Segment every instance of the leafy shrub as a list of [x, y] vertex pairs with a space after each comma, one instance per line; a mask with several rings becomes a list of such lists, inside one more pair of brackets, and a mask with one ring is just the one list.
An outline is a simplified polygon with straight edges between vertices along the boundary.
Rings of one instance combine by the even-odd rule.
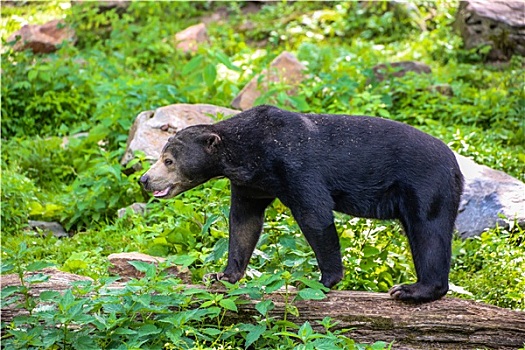
[[68, 229], [72, 227], [78, 230], [103, 221], [109, 220], [119, 209], [142, 199], [141, 191], [138, 183], [139, 173], [135, 173], [128, 176], [124, 174], [116, 156], [120, 152], [109, 152], [102, 150], [95, 150], [87, 168], [78, 175], [71, 185], [67, 195], [61, 197], [66, 208], [63, 217]]
[[498, 229], [485, 232], [479, 237], [470, 238], [464, 241], [456, 241], [454, 245], [451, 276], [451, 281], [467, 290], [477, 299], [492, 303], [501, 307], [516, 309], [525, 309], [525, 247], [523, 243], [524, 231], [515, 225], [514, 232]]
[[19, 171], [34, 181], [37, 186], [46, 190], [59, 190], [62, 184], [71, 182], [74, 178], [76, 174], [74, 166], [72, 150], [69, 146], [64, 146], [64, 138], [54, 137], [43, 139], [39, 137], [33, 138], [13, 138], [8, 141], [2, 141], [2, 160], [7, 164], [12, 164], [18, 167]]
[[31, 209], [31, 204], [38, 203], [37, 194], [38, 190], [33, 182], [25, 176], [20, 174], [17, 169], [5, 168], [3, 167], [1, 175], [1, 223], [2, 233], [7, 234], [14, 234], [18, 233], [27, 226], [29, 216]]
[[[47, 275], [37, 273], [31, 276], [24, 276], [23, 271], [34, 271], [50, 264], [42, 262], [24, 265], [19, 262], [27, 252], [27, 246], [21, 244], [15, 258], [9, 259], [3, 266], [3, 272], [19, 272], [21, 286], [8, 286], [2, 290], [2, 307], [9, 305], [27, 310], [29, 314], [16, 316], [10, 324], [2, 323], [3, 346], [17, 348], [72, 346], [82, 343], [84, 348], [120, 348], [124, 343], [126, 347], [145, 347], [153, 349], [201, 349], [222, 346], [238, 348], [254, 346], [259, 349], [272, 349], [276, 347], [314, 349], [328, 346], [333, 349], [384, 349], [389, 347], [383, 342], [378, 342], [370, 346], [358, 344], [343, 335], [345, 330], [330, 330], [335, 324], [328, 317], [318, 322], [326, 332], [315, 332], [309, 321], [300, 326], [286, 321], [286, 314], [296, 314], [288, 289], [290, 284], [302, 280], [285, 273], [267, 275], [256, 284], [250, 283], [244, 287], [238, 288], [225, 283], [228, 288], [227, 294], [214, 293], [203, 289], [185, 288], [178, 279], [171, 278], [162, 272], [172, 263], [161, 263], [159, 268], [142, 262], [132, 262], [135, 268], [145, 274], [145, 278], [130, 281], [121, 288], [112, 288], [111, 284], [118, 278], [105, 278], [93, 283], [89, 281], [73, 282], [73, 288], [62, 294], [55, 291], [45, 291], [35, 298], [28, 291], [28, 285], [47, 280]], [[255, 324], [234, 324], [226, 318], [227, 312], [236, 312], [241, 301], [240, 295], [246, 295], [262, 300], [256, 307], [258, 314]], [[276, 290], [285, 286], [285, 321], [276, 321], [269, 313], [275, 306], [271, 299], [264, 299], [265, 294]], [[309, 287], [298, 291], [296, 298], [300, 300], [323, 299], [324, 294], [319, 283], [306, 281]]]
[[36, 135], [45, 136], [67, 135], [71, 128], [79, 127], [90, 119], [95, 105], [93, 92], [90, 79], [83, 71], [83, 61], [74, 57], [75, 50], [70, 48], [66, 58], [58, 58], [54, 56], [48, 59], [33, 55], [30, 51], [14, 53], [9, 50], [2, 54], [2, 62], [9, 62], [9, 64], [2, 64], [3, 75], [1, 91], [2, 95], [2, 134], [5, 139], [15, 136], [24, 137]]
[[380, 292], [386, 292], [394, 285], [405, 283], [412, 283], [416, 280], [407, 239], [403, 236], [402, 229], [397, 225], [390, 224], [385, 226], [370, 220], [358, 219], [356, 218], [341, 224], [341, 240], [343, 248], [343, 261], [345, 269], [345, 277], [338, 288], [345, 290], [364, 290]]

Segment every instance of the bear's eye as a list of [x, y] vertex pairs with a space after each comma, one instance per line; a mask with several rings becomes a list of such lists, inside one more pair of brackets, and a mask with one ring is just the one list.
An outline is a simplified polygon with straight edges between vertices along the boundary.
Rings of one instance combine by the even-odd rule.
[[173, 163], [174, 162], [170, 159], [165, 159], [164, 162], [165, 165], [168, 166], [172, 165]]

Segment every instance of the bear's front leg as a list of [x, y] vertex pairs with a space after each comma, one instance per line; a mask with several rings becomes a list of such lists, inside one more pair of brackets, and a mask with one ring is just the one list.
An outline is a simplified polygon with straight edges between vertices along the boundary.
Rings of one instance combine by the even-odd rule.
[[222, 274], [218, 274], [216, 279], [226, 280], [231, 283], [235, 283], [243, 277], [248, 264], [262, 231], [265, 210], [275, 198], [254, 198], [247, 196], [243, 190], [232, 184], [231, 189], [231, 204], [229, 221], [229, 251], [227, 267]]

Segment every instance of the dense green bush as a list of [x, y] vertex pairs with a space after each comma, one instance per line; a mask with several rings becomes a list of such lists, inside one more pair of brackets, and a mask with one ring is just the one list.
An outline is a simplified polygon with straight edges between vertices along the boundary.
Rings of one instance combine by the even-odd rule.
[[73, 57], [75, 49], [68, 50], [64, 48], [65, 57], [46, 59], [40, 56], [36, 56], [27, 51], [19, 53], [2, 53], [2, 65], [3, 75], [1, 91], [2, 95], [2, 137], [41, 135], [39, 136], [54, 136], [67, 134], [73, 129], [85, 125], [89, 121], [94, 109], [95, 103], [91, 80], [82, 67], [84, 63], [79, 58]]
[[506, 230], [499, 229], [483, 233], [481, 236], [462, 241], [455, 242], [453, 254], [454, 255], [451, 276], [451, 280], [465, 288], [469, 294], [477, 299], [497, 301], [497, 305], [504, 307], [519, 309], [525, 309], [525, 263], [523, 244], [524, 231], [511, 222], [510, 223], [514, 230], [510, 232]]
[[18, 233], [27, 226], [29, 215], [31, 211], [31, 206], [39, 202], [36, 195], [38, 190], [33, 182], [25, 176], [15, 170], [9, 169], [2, 169], [1, 180], [1, 226], [3, 234], [9, 234]]

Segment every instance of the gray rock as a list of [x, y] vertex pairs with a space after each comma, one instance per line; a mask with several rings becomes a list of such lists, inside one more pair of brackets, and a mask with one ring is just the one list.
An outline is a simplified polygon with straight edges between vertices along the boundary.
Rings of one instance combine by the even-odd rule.
[[413, 72], [417, 74], [431, 74], [431, 68], [427, 65], [423, 63], [414, 61], [400, 61], [402, 62], [385, 63], [374, 66], [372, 69], [375, 79], [380, 82], [386, 79], [393, 77], [401, 77], [405, 76], [409, 72]]
[[35, 53], [50, 53], [56, 51], [62, 42], [67, 41], [75, 42], [76, 40], [75, 33], [73, 29], [65, 24], [62, 20], [54, 20], [41, 25], [25, 25], [19, 30], [10, 36], [7, 41], [10, 42], [17, 41], [12, 48], [16, 51], [22, 51], [26, 49], [30, 49]]
[[[164, 145], [167, 142], [168, 138], [180, 130], [191, 125], [200, 124], [210, 124], [214, 122], [211, 116], [215, 116], [220, 113], [226, 116], [234, 115], [240, 111], [206, 104], [176, 104], [158, 108], [154, 111], [148, 111], [142, 112], [137, 116], [135, 121], [130, 130], [125, 153], [121, 162], [124, 167], [133, 159], [136, 151], [141, 151], [145, 153], [147, 159], [153, 161], [157, 160]], [[141, 167], [134, 167], [134, 170], [139, 170]]]
[[117, 212], [118, 217], [120, 218], [124, 217], [127, 211], [129, 210], [134, 213], [141, 215], [144, 215], [146, 212], [146, 203], [133, 203], [133, 204], [127, 207], [119, 209]]
[[490, 45], [492, 48], [488, 56], [488, 60], [508, 60], [514, 53], [525, 57], [525, 2], [521, 1], [492, 1], [469, 0], [465, 1], [460, 1], [454, 25], [463, 38], [464, 44], [467, 49], [471, 49], [483, 45]]
[[28, 224], [29, 224], [30, 229], [35, 230], [39, 230], [45, 232], [51, 232], [55, 237], [60, 238], [69, 237], [69, 236], [64, 229], [60, 223], [56, 222], [37, 221], [29, 220]]
[[260, 75], [253, 78], [241, 91], [232, 103], [232, 107], [245, 110], [253, 107], [256, 99], [260, 96], [263, 91], [266, 92], [271, 84], [278, 83], [283, 83], [292, 87], [288, 92], [291, 96], [295, 93], [294, 89], [304, 78], [303, 71], [307, 68], [301, 63], [300, 63], [294, 55], [285, 51], [275, 58], [270, 65], [270, 70], [265, 70], [260, 74], [264, 77], [261, 79]]
[[462, 238], [479, 235], [487, 229], [497, 227], [508, 227], [508, 223], [499, 216], [502, 215], [509, 220], [516, 220], [519, 226], [525, 227], [525, 184], [511, 176], [504, 173], [476, 163], [470, 159], [457, 154], [455, 155], [465, 179], [465, 186], [460, 205], [459, 212], [456, 222], [456, 228]]

